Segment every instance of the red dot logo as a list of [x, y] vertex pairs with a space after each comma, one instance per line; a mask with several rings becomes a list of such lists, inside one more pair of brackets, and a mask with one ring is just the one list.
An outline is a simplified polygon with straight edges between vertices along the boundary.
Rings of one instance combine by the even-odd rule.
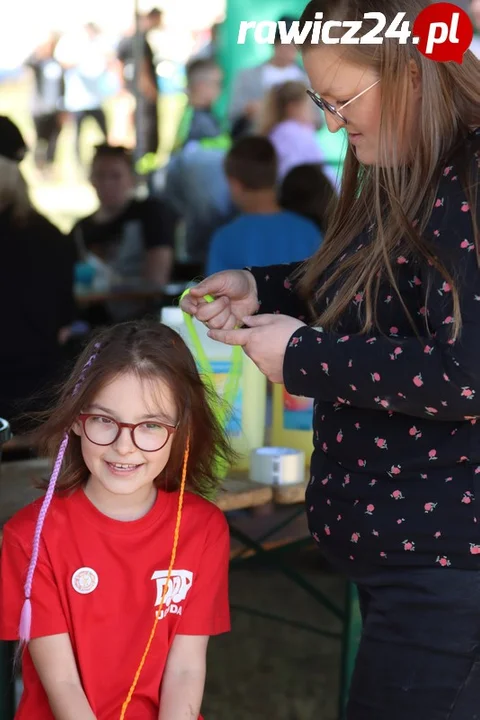
[[463, 9], [452, 3], [442, 2], [430, 5], [420, 12], [413, 25], [413, 42], [417, 44], [420, 52], [429, 59], [442, 62], [453, 61], [461, 64], [463, 60], [463, 55], [470, 45], [473, 37], [473, 25], [468, 15]]

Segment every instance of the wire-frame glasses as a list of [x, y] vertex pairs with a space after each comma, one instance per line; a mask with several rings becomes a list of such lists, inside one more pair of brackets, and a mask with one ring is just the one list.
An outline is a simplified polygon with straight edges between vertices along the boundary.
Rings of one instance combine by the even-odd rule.
[[309, 88], [306, 92], [309, 96], [319, 108], [330, 113], [342, 122], [347, 125], [348, 121], [340, 111], [348, 105], [357, 99], [380, 82], [380, 79], [379, 79], [342, 105], [337, 109], [332, 105], [326, 101], [317, 93]]

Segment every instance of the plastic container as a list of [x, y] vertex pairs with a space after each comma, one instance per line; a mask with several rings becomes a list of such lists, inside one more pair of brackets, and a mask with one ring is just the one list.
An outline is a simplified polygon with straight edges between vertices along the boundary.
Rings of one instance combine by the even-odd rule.
[[92, 285], [95, 274], [95, 269], [90, 263], [84, 262], [80, 262], [75, 264], [74, 273], [75, 283], [79, 286], [83, 287], [86, 289], [90, 289]]
[[75, 281], [76, 289], [79, 293], [83, 292], [92, 291], [101, 293], [109, 291], [114, 284], [120, 279], [109, 265], [105, 263], [99, 258], [92, 253], [87, 253], [83, 261], [75, 265]]
[[[266, 413], [266, 378], [246, 355], [242, 353], [242, 370], [238, 392], [232, 407], [232, 412], [226, 428], [234, 450], [239, 454], [239, 459], [234, 469], [241, 470], [248, 470], [250, 454], [253, 449], [263, 446], [265, 441]], [[232, 347], [212, 340], [207, 335], [208, 328], [193, 318], [194, 327], [214, 373], [214, 385], [220, 397], [232, 363]], [[191, 338], [184, 321], [182, 310], [178, 307], [166, 307], [162, 309], [160, 318], [161, 322], [177, 331], [184, 340], [195, 357], [195, 350]]]
[[313, 399], [290, 395], [282, 384], [273, 384], [271, 445], [290, 447], [304, 452], [306, 465], [310, 465], [311, 456], [313, 451]]

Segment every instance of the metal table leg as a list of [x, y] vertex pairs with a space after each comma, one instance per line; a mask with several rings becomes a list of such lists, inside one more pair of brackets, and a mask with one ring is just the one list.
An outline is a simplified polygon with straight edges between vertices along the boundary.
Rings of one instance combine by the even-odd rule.
[[0, 716], [1, 720], [13, 720], [15, 712], [15, 691], [13, 667], [14, 660], [15, 644], [12, 642], [0, 642]]
[[[269, 550], [262, 545], [264, 541], [277, 531], [277, 526], [256, 541], [229, 522], [231, 535], [242, 543], [244, 547], [254, 551], [254, 556], [247, 559], [243, 559], [243, 551], [239, 552], [232, 562], [232, 569], [247, 565], [253, 560], [262, 561], [279, 571], [312, 596], [325, 608], [342, 621], [340, 681], [338, 707], [338, 720], [344, 720], [350, 684], [362, 630], [362, 620], [359, 606], [357, 589], [353, 583], [346, 582], [344, 605], [341, 609], [314, 586], [299, 572], [283, 560], [281, 548]], [[244, 607], [234, 607], [233, 609], [244, 611], [267, 619], [274, 620], [331, 637], [340, 637], [337, 633], [325, 631], [302, 623], [294, 623], [286, 618]], [[288, 525], [292, 518], [280, 524], [282, 528]], [[297, 542], [291, 544], [287, 543], [284, 549], [297, 544]]]
[[350, 684], [354, 667], [362, 630], [362, 619], [359, 606], [357, 590], [353, 583], [347, 582], [345, 596], [345, 613], [343, 625], [342, 642], [342, 650], [338, 713], [339, 720], [344, 720], [345, 716]]

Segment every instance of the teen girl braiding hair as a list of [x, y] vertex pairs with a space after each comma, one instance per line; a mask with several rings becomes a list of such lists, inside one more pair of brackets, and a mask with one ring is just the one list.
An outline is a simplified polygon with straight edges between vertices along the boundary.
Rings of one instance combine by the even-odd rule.
[[200, 496], [211, 493], [217, 485], [212, 468], [219, 458], [228, 463], [233, 455], [212, 411], [212, 401], [198, 373], [192, 355], [178, 334], [159, 323], [127, 323], [102, 331], [85, 349], [61, 393], [58, 403], [39, 431], [39, 442], [52, 458], [60, 446], [45, 496], [20, 511], [5, 525], [0, 570], [0, 638], [7, 640], [19, 639], [26, 647], [23, 656], [24, 691], [16, 717], [20, 720], [116, 720], [131, 717], [171, 720], [198, 717], [203, 694], [208, 637], [229, 630], [228, 586], [229, 536], [227, 523], [219, 508]]
[[[204, 280], [182, 302], [183, 308], [210, 326], [212, 339], [240, 345], [272, 382], [283, 382], [290, 394], [314, 398], [314, 449], [305, 501], [310, 531], [322, 551], [358, 588], [364, 626], [346, 716], [350, 720], [474, 720], [480, 709], [480, 522], [477, 505], [480, 494], [480, 195], [480, 61], [468, 50], [461, 62], [436, 62], [422, 55], [413, 42], [399, 43], [397, 38], [382, 37], [382, 45], [304, 43], [301, 50], [311, 85], [310, 97], [322, 109], [330, 132], [344, 131], [348, 143], [339, 198], [331, 214], [324, 242], [316, 254], [305, 263], [220, 273]], [[311, 0], [299, 20], [310, 22], [321, 12], [323, 22], [335, 21], [329, 35], [346, 33], [351, 21], [360, 21], [362, 36], [378, 23], [364, 15], [383, 13], [388, 28], [402, 12], [411, 29], [427, 0]], [[208, 305], [202, 299], [208, 292], [217, 298]]]

